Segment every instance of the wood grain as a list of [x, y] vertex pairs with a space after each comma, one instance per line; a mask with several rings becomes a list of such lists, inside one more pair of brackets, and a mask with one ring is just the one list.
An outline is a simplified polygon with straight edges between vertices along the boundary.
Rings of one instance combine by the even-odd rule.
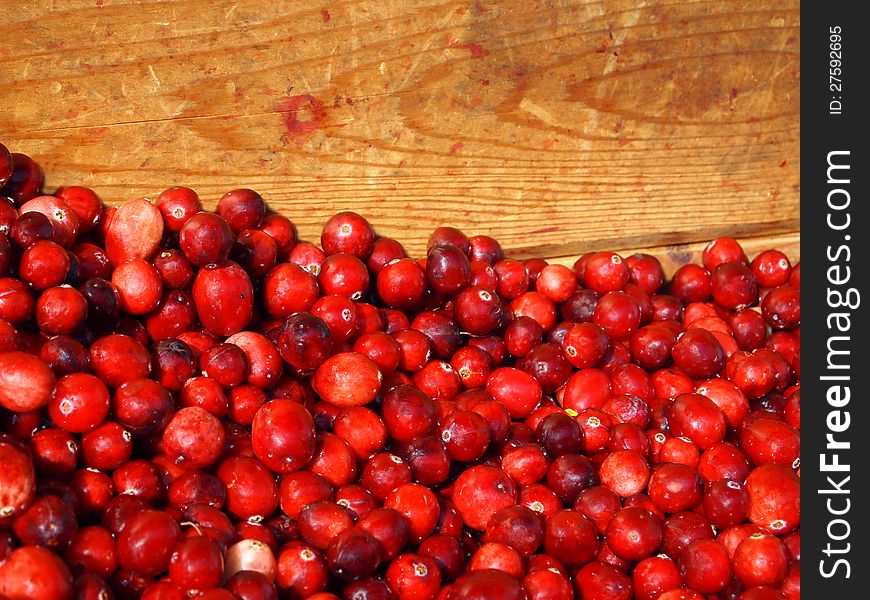
[[0, 39], [0, 139], [14, 151], [30, 153], [47, 168], [46, 189], [73, 182], [92, 187], [109, 203], [154, 194], [171, 185], [191, 185], [211, 207], [227, 189], [251, 186], [296, 223], [303, 238], [317, 240], [324, 220], [336, 210], [351, 209], [366, 215], [381, 233], [399, 238], [410, 252], [419, 255], [433, 226], [448, 224], [497, 237], [512, 256], [566, 257], [601, 248], [633, 249], [699, 242], [723, 234], [752, 239], [796, 235], [799, 230], [800, 35], [799, 1], [505, 0], [498, 2], [460, 0], [308, 1], [201, 0], [140, 2], [34, 0], [0, 6], [7, 33]]

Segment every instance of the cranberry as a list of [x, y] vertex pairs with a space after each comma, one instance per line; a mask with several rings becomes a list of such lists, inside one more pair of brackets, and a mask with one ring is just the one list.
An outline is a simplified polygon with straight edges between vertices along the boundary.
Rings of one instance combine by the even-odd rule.
[[[38, 241], [52, 241], [54, 238], [54, 227], [51, 220], [47, 216], [40, 212], [28, 212], [19, 216], [15, 213], [16, 219], [10, 223], [7, 233], [8, 240], [17, 245], [19, 248], [26, 249]], [[12, 252], [10, 248], [7, 252]]]
[[173, 551], [181, 535], [181, 531], [177, 523], [165, 513], [155, 510], [144, 510], [131, 518], [118, 538], [118, 551], [119, 563], [121, 567], [146, 576], [153, 576], [163, 571], [169, 566]]
[[317, 368], [312, 383], [313, 387], [324, 400], [341, 407], [363, 405], [372, 401], [379, 391], [382, 377], [377, 365], [370, 358], [355, 352], [343, 352], [330, 357]]
[[438, 593], [442, 579], [438, 564], [435, 559], [429, 556], [409, 553], [405, 553], [394, 559], [387, 568], [386, 575], [386, 580], [399, 600], [419, 600], [435, 598]]
[[156, 200], [156, 205], [163, 218], [166, 228], [173, 232], [178, 233], [184, 224], [193, 216], [203, 209], [199, 198], [195, 191], [187, 187], [175, 186], [167, 189], [160, 193]]
[[678, 562], [685, 583], [693, 589], [706, 594], [715, 594], [724, 589], [732, 576], [732, 567], [730, 558], [723, 545], [713, 539], [701, 539], [693, 542], [681, 553]]
[[164, 452], [177, 463], [192, 468], [202, 468], [213, 464], [219, 457], [224, 445], [224, 430], [217, 418], [201, 408], [197, 407], [184, 407], [175, 413], [164, 429], [162, 439]]
[[278, 487], [274, 479], [274, 475], [257, 459], [247, 456], [231, 456], [223, 461], [218, 467], [216, 474], [226, 488], [226, 511], [231, 515], [239, 519], [263, 518], [272, 514], [278, 504]]
[[39, 546], [25, 545], [13, 550], [5, 561], [0, 564], [0, 596], [8, 598], [27, 598], [33, 600], [52, 600], [72, 597], [73, 591], [72, 577], [68, 568], [61, 558], [49, 550]]
[[248, 189], [237, 189], [226, 193], [219, 200], [216, 207], [216, 213], [225, 220], [233, 232], [237, 234], [244, 230], [255, 229], [259, 226], [266, 213], [266, 206], [261, 196], [255, 191]]
[[19, 267], [19, 278], [33, 288], [39, 291], [63, 284], [67, 277], [71, 267], [71, 261], [70, 254], [63, 247], [52, 241], [42, 240], [35, 242], [26, 249], [21, 256]]
[[17, 412], [24, 412], [37, 409], [49, 403], [55, 387], [55, 377], [50, 367], [33, 355], [18, 351], [0, 352], [0, 405], [5, 409]]
[[502, 402], [508, 410], [513, 418], [525, 418], [540, 401], [542, 393], [541, 386], [535, 378], [523, 371], [509, 367], [504, 367], [494, 370], [490, 375], [486, 387], [496, 400]]
[[157, 382], [149, 379], [134, 379], [119, 386], [113, 395], [112, 404], [114, 414], [119, 423], [131, 432], [137, 434], [152, 434], [161, 431], [171, 419], [174, 403], [170, 392]]
[[498, 468], [489, 466], [479, 465], [472, 467], [460, 474], [456, 481], [453, 494], [453, 500], [464, 521], [468, 526], [481, 530], [485, 529], [492, 515], [499, 509], [516, 503], [516, 489], [514, 483], [506, 473]]
[[446, 595], [446, 600], [521, 600], [527, 596], [520, 582], [505, 572], [493, 569], [483, 569], [467, 572], [457, 579], [452, 585]]
[[246, 326], [251, 319], [253, 307], [253, 288], [249, 276], [238, 264], [231, 261], [225, 261], [220, 263], [210, 263], [201, 268], [193, 282], [192, 295], [199, 318], [208, 331], [215, 335], [227, 336], [236, 333]]
[[25, 450], [16, 444], [0, 438], [0, 458], [4, 467], [0, 475], [0, 523], [23, 512], [32, 502], [35, 496], [36, 488], [36, 483], [33, 463]]
[[703, 302], [709, 299], [712, 293], [712, 284], [710, 272], [703, 267], [693, 264], [687, 264], [679, 268], [674, 275], [671, 282], [671, 293], [685, 303], [694, 302]]
[[746, 489], [749, 495], [750, 506], [748, 520], [778, 536], [793, 530], [800, 524], [800, 487], [799, 477], [788, 467], [775, 464], [767, 464], [754, 469], [746, 479]]
[[384, 266], [377, 276], [376, 285], [379, 296], [389, 307], [399, 309], [410, 309], [418, 305], [423, 298], [426, 288], [426, 274], [422, 267], [414, 260], [407, 258], [402, 258], [392, 261]]
[[314, 423], [310, 413], [301, 404], [285, 399], [276, 399], [264, 405], [257, 411], [252, 424], [251, 435], [255, 454], [266, 466], [275, 471], [285, 473], [299, 470], [314, 454], [315, 446]]
[[623, 292], [613, 291], [605, 294], [599, 301], [593, 315], [593, 322], [602, 328], [609, 337], [618, 340], [628, 340], [641, 324], [641, 307], [634, 298]]
[[283, 547], [277, 558], [277, 575], [275, 583], [282, 593], [302, 598], [309, 598], [317, 592], [325, 590], [327, 585], [329, 572], [328, 572], [325, 559], [317, 550], [301, 542], [294, 541]]
[[668, 422], [674, 435], [687, 437], [697, 446], [703, 450], [724, 439], [727, 428], [725, 416], [717, 405], [707, 397], [696, 393], [679, 394], [667, 411]]
[[19, 209], [19, 216], [31, 212], [38, 212], [48, 217], [52, 224], [54, 241], [66, 248], [71, 247], [79, 233], [80, 225], [79, 219], [77, 214], [70, 205], [60, 198], [46, 195], [36, 197], [24, 203]]
[[0, 188], [6, 185], [13, 173], [13, 159], [11, 154], [5, 145], [0, 144]]
[[762, 316], [771, 327], [778, 330], [792, 329], [800, 325], [800, 289], [787, 285], [783, 285], [770, 290], [764, 297], [761, 303]]
[[455, 301], [455, 312], [457, 323], [462, 331], [477, 336], [486, 336], [493, 332], [500, 324], [504, 316], [504, 307], [501, 300], [493, 291], [477, 286], [468, 286], [457, 295]]
[[264, 216], [260, 224], [259, 229], [270, 236], [275, 240], [277, 255], [276, 257], [278, 261], [286, 261], [292, 249], [296, 243], [296, 232], [295, 227], [291, 221], [282, 215], [273, 213]]
[[224, 589], [227, 590], [240, 600], [278, 600], [278, 594], [274, 582], [261, 572], [250, 570], [241, 570], [232, 575], [224, 584]]
[[634, 506], [620, 509], [614, 513], [609, 522], [606, 532], [606, 539], [609, 546], [617, 556], [625, 560], [638, 561], [651, 556], [659, 547], [663, 539], [663, 527], [660, 519], [646, 509], [641, 507]]
[[132, 259], [148, 259], [153, 255], [162, 238], [164, 223], [160, 210], [148, 200], [139, 198], [125, 202], [118, 207], [116, 212], [106, 222], [105, 245], [107, 255], [116, 266]]

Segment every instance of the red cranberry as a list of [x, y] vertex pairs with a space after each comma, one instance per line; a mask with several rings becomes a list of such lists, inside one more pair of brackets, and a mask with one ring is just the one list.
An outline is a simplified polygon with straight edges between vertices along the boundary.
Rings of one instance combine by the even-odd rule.
[[732, 576], [732, 569], [730, 557], [724, 547], [719, 542], [709, 539], [703, 539], [692, 542], [679, 556], [679, 566], [685, 582], [691, 588], [706, 594], [714, 594], [724, 589]]
[[218, 467], [216, 474], [226, 488], [226, 499], [225, 510], [231, 515], [238, 519], [265, 518], [273, 513], [278, 504], [278, 487], [275, 482], [273, 474], [257, 459], [247, 456], [233, 456], [224, 460]]
[[506, 473], [499, 468], [479, 465], [470, 468], [462, 473], [456, 481], [453, 494], [453, 500], [465, 523], [471, 527], [481, 530], [485, 529], [492, 515], [499, 509], [516, 503], [516, 489], [514, 483]]
[[611, 518], [606, 531], [606, 539], [609, 546], [617, 556], [625, 560], [638, 561], [651, 556], [659, 547], [663, 538], [663, 529], [661, 521], [649, 511], [640, 507], [627, 507], [616, 511]]
[[119, 563], [121, 567], [146, 576], [156, 575], [165, 570], [169, 565], [172, 554], [181, 535], [181, 531], [177, 523], [165, 513], [155, 510], [144, 510], [131, 518], [119, 536], [118, 541], [118, 551]]
[[125, 202], [118, 207], [116, 212], [106, 222], [105, 245], [107, 255], [116, 266], [132, 259], [148, 259], [153, 255], [162, 238], [164, 223], [160, 210], [148, 200], [141, 198]]
[[483, 569], [467, 572], [458, 578], [451, 586], [446, 594], [446, 600], [521, 600], [527, 596], [520, 582], [505, 572], [493, 569]]
[[302, 405], [287, 399], [276, 399], [264, 405], [257, 411], [252, 424], [251, 435], [255, 454], [266, 466], [275, 471], [286, 473], [300, 469], [313, 456], [315, 447], [314, 423], [310, 414]]
[[787, 256], [779, 250], [771, 249], [762, 252], [755, 257], [751, 263], [751, 267], [758, 283], [763, 287], [768, 288], [773, 288], [788, 283], [792, 270], [790, 262]]
[[192, 295], [200, 320], [208, 331], [215, 335], [227, 336], [236, 333], [246, 326], [251, 319], [253, 307], [253, 288], [249, 276], [238, 264], [231, 261], [207, 264], [198, 272], [192, 287]]
[[469, 286], [460, 292], [455, 298], [455, 312], [457, 323], [462, 331], [477, 336], [486, 336], [493, 332], [499, 325], [504, 317], [504, 309], [501, 299], [492, 291], [476, 286]]
[[255, 191], [248, 189], [237, 189], [226, 193], [219, 200], [216, 207], [216, 213], [226, 221], [232, 231], [237, 234], [244, 230], [258, 228], [266, 212], [266, 206], [261, 196]]
[[51, 600], [73, 597], [73, 583], [71, 574], [62, 559], [48, 549], [38, 546], [22, 546], [12, 551], [9, 556], [0, 566], [0, 596], [11, 598], [26, 598], [32, 600]]
[[55, 377], [50, 367], [33, 355], [18, 351], [0, 352], [0, 405], [5, 409], [17, 412], [24, 412], [37, 409], [49, 403], [55, 387]]
[[123, 384], [115, 391], [112, 401], [113, 411], [118, 422], [132, 433], [139, 434], [152, 434], [161, 431], [170, 420], [174, 406], [173, 398], [168, 390], [157, 382], [149, 379], [134, 379]]

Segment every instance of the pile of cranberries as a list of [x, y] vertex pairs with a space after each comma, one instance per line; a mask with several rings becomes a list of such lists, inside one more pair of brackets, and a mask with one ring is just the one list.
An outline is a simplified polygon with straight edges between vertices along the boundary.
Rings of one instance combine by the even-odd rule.
[[335, 214], [323, 227], [320, 245], [297, 240], [292, 221], [268, 211], [261, 196], [247, 188], [228, 192], [209, 213], [193, 190], [174, 186], [156, 197], [106, 207], [88, 188], [68, 186], [42, 196], [43, 173], [33, 159], [0, 148], [0, 595], [7, 600], [118, 599], [511, 600], [795, 600], [800, 596], [800, 268], [775, 249], [749, 259], [734, 238], [716, 238], [703, 252], [703, 264], [685, 264], [666, 282], [661, 264], [651, 255], [592, 252], [568, 266], [505, 258], [497, 240], [441, 226], [430, 235], [426, 258], [414, 258], [352, 211]]

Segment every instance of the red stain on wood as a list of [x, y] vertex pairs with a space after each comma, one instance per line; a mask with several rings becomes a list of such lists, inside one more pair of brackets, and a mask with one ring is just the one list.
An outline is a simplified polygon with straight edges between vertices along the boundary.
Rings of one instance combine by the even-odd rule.
[[475, 43], [468, 43], [464, 44], [457, 44], [451, 45], [452, 48], [468, 50], [473, 58], [482, 58], [488, 55], [489, 51], [485, 49], [482, 45]]
[[277, 110], [284, 114], [283, 119], [286, 130], [291, 135], [303, 135], [315, 131], [323, 126], [327, 115], [326, 109], [321, 101], [309, 94], [301, 94], [286, 97], [279, 103]]
[[459, 151], [464, 147], [464, 143], [460, 141], [453, 144], [452, 144], [451, 148], [450, 153], [453, 154]]
[[322, 19], [324, 23], [328, 23], [330, 20], [330, 15], [329, 11], [325, 8], [321, 10]]

